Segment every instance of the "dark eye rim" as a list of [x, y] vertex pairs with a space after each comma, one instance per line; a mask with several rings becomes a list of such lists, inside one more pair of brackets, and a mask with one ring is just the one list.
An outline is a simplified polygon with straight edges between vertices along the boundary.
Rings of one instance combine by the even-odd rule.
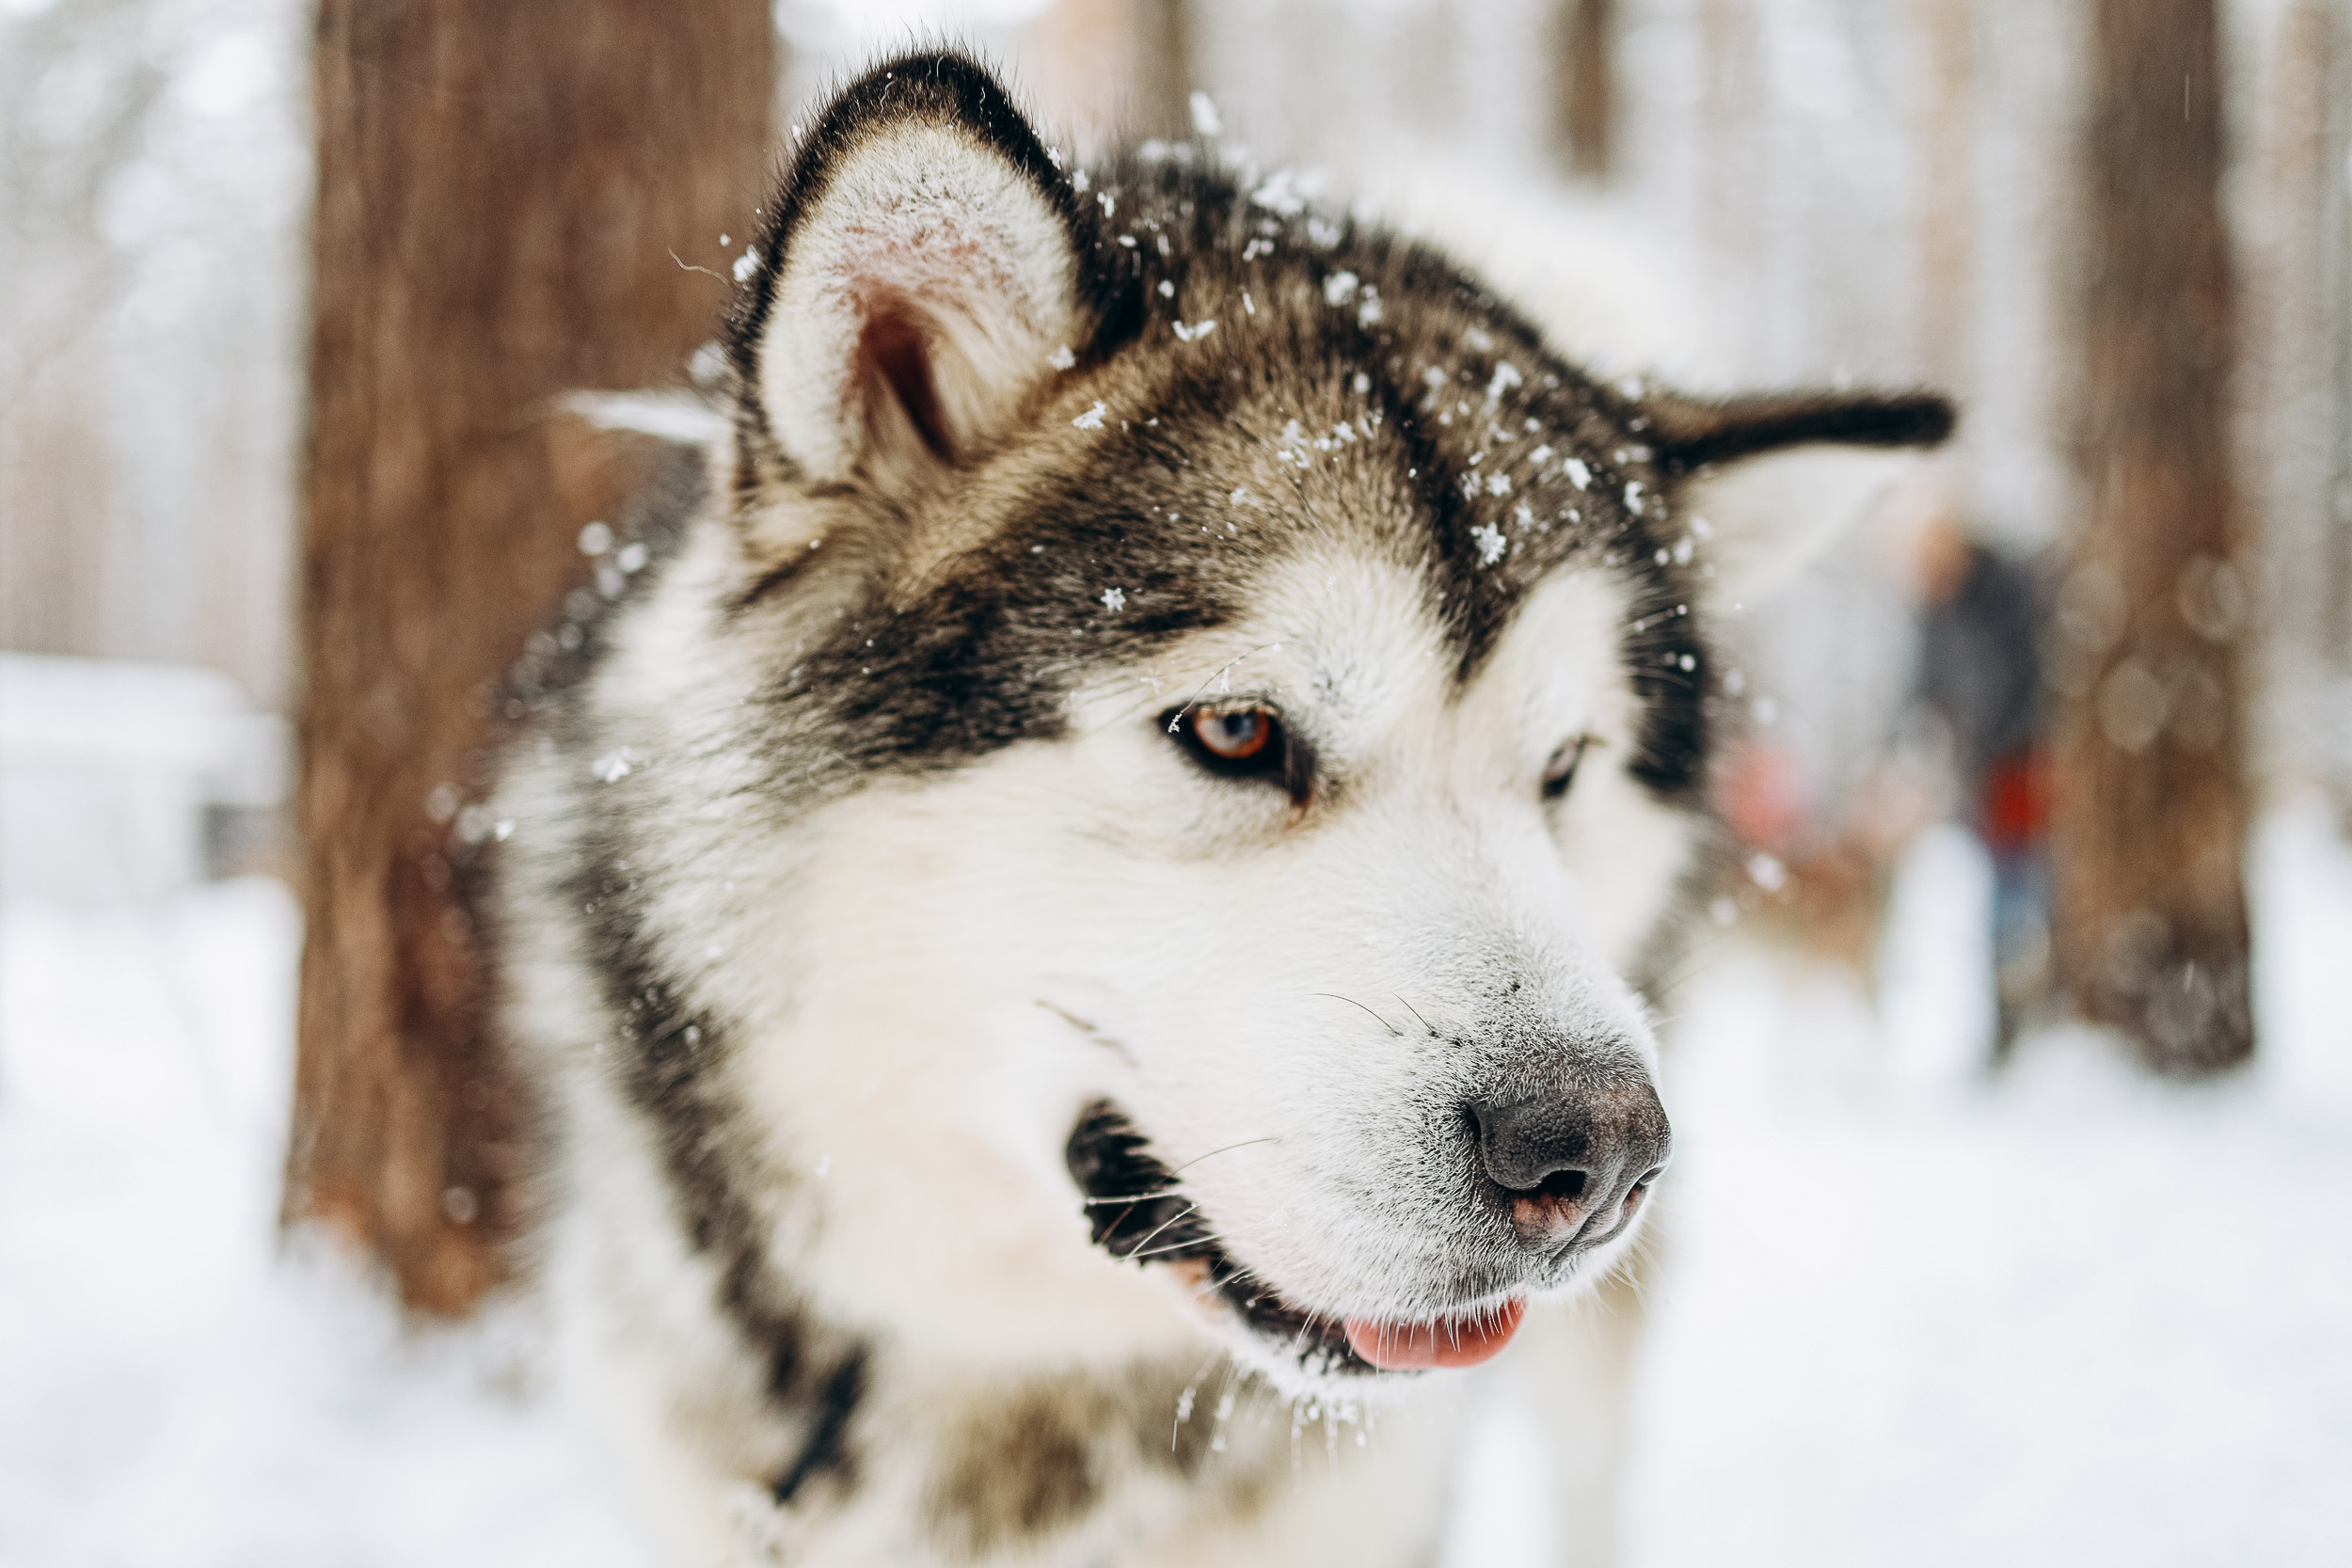
[[[1158, 724], [1195, 763], [1218, 778], [1276, 784], [1297, 804], [1305, 805], [1313, 788], [1313, 754], [1273, 704], [1257, 699], [1199, 701], [1163, 712]], [[1214, 751], [1200, 736], [1197, 727], [1200, 717], [1246, 710], [1261, 714], [1269, 727], [1264, 743], [1247, 757], [1227, 757]]]
[[1599, 737], [1588, 732], [1583, 732], [1562, 743], [1547, 764], [1541, 785], [1541, 798], [1548, 802], [1565, 798], [1571, 788], [1583, 759], [1591, 749], [1603, 743]]

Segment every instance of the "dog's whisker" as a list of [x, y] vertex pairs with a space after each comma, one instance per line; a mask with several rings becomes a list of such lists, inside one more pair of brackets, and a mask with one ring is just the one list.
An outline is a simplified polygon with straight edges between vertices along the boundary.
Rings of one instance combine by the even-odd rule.
[[1167, 1246], [1147, 1251], [1139, 1250], [1128, 1253], [1125, 1261], [1139, 1261], [1182, 1251], [1190, 1248], [1221, 1242], [1223, 1238], [1221, 1234], [1211, 1234], [1172, 1243]]
[[1143, 1203], [1168, 1196], [1181, 1196], [1183, 1190], [1177, 1186], [1146, 1193], [1089, 1197], [1083, 1200], [1084, 1207]]
[[1410, 1003], [1400, 994], [1392, 993], [1402, 1006], [1421, 1022], [1432, 1037], [1436, 1037], [1438, 1033], [1418, 1011]]
[[1255, 1145], [1281, 1141], [1278, 1136], [1270, 1135], [1243, 1141], [1212, 1150], [1176, 1167], [1173, 1173], [1178, 1174], [1215, 1156], [1239, 1148]]
[[1188, 1204], [1183, 1211], [1166, 1220], [1140, 1240], [1122, 1256], [1129, 1260], [1133, 1260], [1141, 1249], [1149, 1246], [1152, 1242], [1168, 1228], [1198, 1212], [1198, 1205]]
[[1375, 1010], [1355, 999], [1335, 993], [1317, 992], [1309, 994], [1344, 1002], [1359, 1008], [1375, 1018], [1393, 1037], [1402, 1037], [1403, 1033]]

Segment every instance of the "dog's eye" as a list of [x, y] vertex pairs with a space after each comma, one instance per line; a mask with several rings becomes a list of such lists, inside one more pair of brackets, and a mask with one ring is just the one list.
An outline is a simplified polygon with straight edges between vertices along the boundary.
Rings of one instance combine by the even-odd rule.
[[1547, 766], [1542, 783], [1542, 798], [1548, 801], [1563, 798], [1571, 787], [1580, 763], [1596, 737], [1588, 734], [1581, 734], [1564, 744], [1555, 752]]
[[1277, 736], [1277, 721], [1271, 713], [1255, 706], [1216, 710], [1194, 709], [1191, 715], [1192, 734], [1199, 745], [1221, 762], [1240, 764], [1263, 755]]
[[1295, 799], [1304, 799], [1309, 784], [1305, 749], [1295, 741], [1274, 708], [1254, 701], [1218, 704], [1196, 704], [1163, 716], [1164, 727], [1200, 765], [1221, 776], [1263, 779], [1282, 784]]

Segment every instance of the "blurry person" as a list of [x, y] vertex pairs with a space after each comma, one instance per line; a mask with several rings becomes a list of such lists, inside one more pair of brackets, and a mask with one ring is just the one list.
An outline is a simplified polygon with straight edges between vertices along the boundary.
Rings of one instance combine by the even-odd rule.
[[1953, 507], [1929, 509], [1909, 540], [1910, 585], [1921, 611], [1915, 701], [1944, 730], [1960, 794], [1960, 815], [1983, 841], [1993, 867], [1992, 942], [1997, 1011], [1994, 1062], [2006, 1059], [2021, 1026], [2043, 1006], [2049, 987], [2047, 752], [2042, 733], [2040, 585], [2030, 566], [2001, 555], [1967, 531]]

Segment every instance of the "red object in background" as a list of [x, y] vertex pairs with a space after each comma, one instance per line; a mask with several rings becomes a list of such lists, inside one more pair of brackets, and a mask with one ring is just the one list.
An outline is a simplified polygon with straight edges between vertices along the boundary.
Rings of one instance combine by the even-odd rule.
[[1743, 739], [1730, 748], [1721, 780], [1719, 798], [1725, 821], [1742, 844], [1788, 855], [1809, 820], [1810, 792], [1796, 759], [1785, 750], [1760, 740]]
[[2041, 746], [2034, 746], [2002, 758], [1988, 769], [1980, 786], [1979, 805], [1982, 834], [1989, 847], [1997, 851], [2027, 849], [2045, 841], [2048, 833], [2050, 810], [2050, 773], [2047, 753]]

